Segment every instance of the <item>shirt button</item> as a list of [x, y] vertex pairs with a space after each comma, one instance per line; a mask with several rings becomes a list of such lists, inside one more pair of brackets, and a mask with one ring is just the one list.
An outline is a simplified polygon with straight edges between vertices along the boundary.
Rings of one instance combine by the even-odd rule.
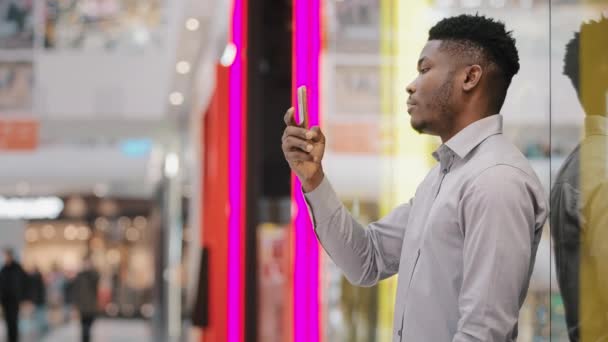
[[401, 337], [402, 337], [402, 330], [399, 330], [398, 332], [398, 336]]

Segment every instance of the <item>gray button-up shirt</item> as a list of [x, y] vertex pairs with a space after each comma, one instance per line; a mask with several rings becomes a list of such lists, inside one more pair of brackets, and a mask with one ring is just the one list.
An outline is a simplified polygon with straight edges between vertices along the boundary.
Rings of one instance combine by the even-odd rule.
[[439, 163], [430, 171], [409, 202], [398, 207], [385, 217], [365, 228], [353, 219], [336, 195], [327, 178], [313, 191], [305, 194], [319, 240], [331, 258], [343, 271], [348, 280], [356, 285], [370, 286], [395, 274], [399, 275], [392, 341], [432, 342], [491, 341], [516, 341], [518, 314], [526, 294], [542, 229], [547, 216], [547, 205], [540, 182], [526, 159], [515, 146], [502, 135], [502, 116], [492, 115], [468, 126], [439, 148], [433, 155]]

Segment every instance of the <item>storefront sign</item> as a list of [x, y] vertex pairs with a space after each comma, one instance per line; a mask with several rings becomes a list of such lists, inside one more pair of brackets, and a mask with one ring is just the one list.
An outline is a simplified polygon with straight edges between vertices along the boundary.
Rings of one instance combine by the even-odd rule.
[[14, 151], [33, 150], [37, 148], [39, 135], [39, 123], [34, 120], [4, 119], [0, 119], [0, 151]]

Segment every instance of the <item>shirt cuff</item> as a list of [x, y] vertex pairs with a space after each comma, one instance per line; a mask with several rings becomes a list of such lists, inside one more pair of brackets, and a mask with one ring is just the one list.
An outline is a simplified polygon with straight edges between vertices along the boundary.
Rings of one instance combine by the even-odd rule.
[[342, 204], [326, 176], [325, 176], [320, 184], [313, 191], [303, 194], [316, 227], [318, 224], [322, 223], [331, 218], [342, 205]]

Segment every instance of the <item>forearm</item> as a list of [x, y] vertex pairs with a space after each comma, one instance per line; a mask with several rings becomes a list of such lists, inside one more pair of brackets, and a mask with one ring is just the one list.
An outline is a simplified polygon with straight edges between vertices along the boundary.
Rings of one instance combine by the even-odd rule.
[[351, 283], [364, 286], [371, 286], [377, 282], [379, 274], [374, 251], [375, 247], [369, 231], [356, 221], [337, 197], [327, 179], [323, 179], [314, 191], [306, 194], [307, 201], [312, 215], [316, 234], [321, 244], [336, 265], [340, 268]]

